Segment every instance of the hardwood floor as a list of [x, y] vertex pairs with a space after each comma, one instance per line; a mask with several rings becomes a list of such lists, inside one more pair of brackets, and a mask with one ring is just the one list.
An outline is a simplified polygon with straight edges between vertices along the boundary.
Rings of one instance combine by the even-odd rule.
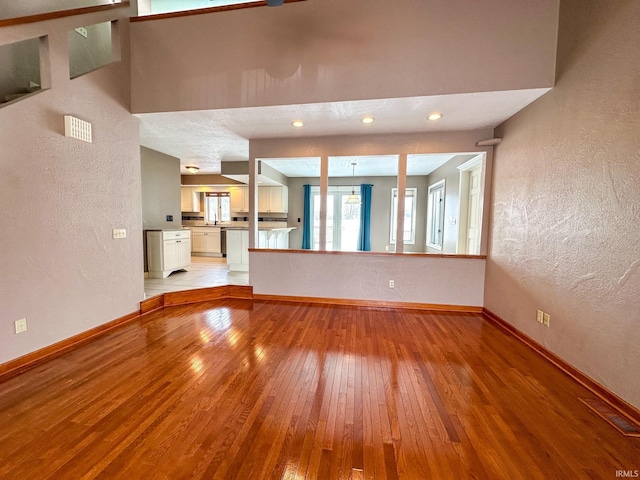
[[397, 479], [570, 479], [616, 478], [616, 470], [640, 470], [640, 439], [622, 436], [579, 401], [592, 395], [510, 336], [476, 314], [455, 314], [241, 300], [223, 301], [168, 308], [151, 314], [87, 345], [0, 384], [0, 479], [158, 478], [249, 479]]

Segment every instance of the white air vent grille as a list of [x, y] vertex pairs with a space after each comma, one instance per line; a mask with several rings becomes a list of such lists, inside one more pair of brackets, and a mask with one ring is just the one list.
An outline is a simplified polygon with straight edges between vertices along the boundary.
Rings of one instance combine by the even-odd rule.
[[65, 136], [78, 139], [92, 144], [92, 127], [91, 123], [70, 115], [65, 115]]

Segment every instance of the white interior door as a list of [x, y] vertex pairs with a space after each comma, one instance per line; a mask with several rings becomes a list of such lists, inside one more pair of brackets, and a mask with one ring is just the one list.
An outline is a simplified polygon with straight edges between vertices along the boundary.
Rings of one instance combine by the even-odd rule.
[[469, 172], [469, 189], [467, 227], [467, 238], [466, 253], [473, 255], [479, 254], [481, 226], [481, 220], [480, 209], [482, 189], [481, 178], [482, 180], [482, 167], [479, 166]]

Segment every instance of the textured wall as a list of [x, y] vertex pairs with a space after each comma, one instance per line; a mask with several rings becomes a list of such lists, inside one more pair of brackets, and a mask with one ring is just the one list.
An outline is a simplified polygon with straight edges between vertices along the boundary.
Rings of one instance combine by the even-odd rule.
[[[396, 302], [408, 302], [471, 306], [482, 306], [483, 300], [485, 259], [449, 258], [387, 254], [372, 255], [355, 253], [351, 254], [320, 253], [268, 252], [250, 252], [250, 281], [256, 294], [270, 294], [274, 295], [372, 300]], [[388, 283], [392, 278], [395, 282], [395, 289], [389, 288]]]
[[[181, 194], [180, 159], [146, 148], [140, 147], [141, 165], [143, 229], [168, 228], [181, 228]], [[173, 215], [173, 222], [166, 221], [166, 215]]]
[[158, 111], [189, 110], [319, 102], [510, 90], [553, 86], [558, 0], [395, 0], [391, 2], [364, 0], [313, 0], [274, 8], [257, 8], [137, 23], [132, 24], [132, 70], [133, 111], [137, 113]]
[[[557, 85], [552, 91], [509, 120], [496, 131], [496, 135], [504, 138], [495, 155], [493, 186], [492, 238], [489, 258], [487, 262], [485, 306], [627, 401], [640, 408], [640, 220], [640, 36], [640, 2], [633, 0], [608, 1], [562, 0], [560, 15]], [[551, 328], [535, 323], [536, 308], [551, 314]]]
[[[140, 161], [137, 120], [129, 114], [129, 74], [127, 8], [115, 11], [0, 29], [0, 44], [48, 34], [53, 88], [0, 109], [0, 225], [0, 256], [2, 267], [0, 283], [0, 364], [137, 310], [143, 297], [142, 223], [140, 185]], [[113, 19], [121, 16], [123, 43], [122, 61], [70, 81], [67, 53], [67, 31], [74, 27]], [[72, 114], [93, 123], [93, 144], [64, 137], [63, 114]], [[14, 335], [14, 320], [28, 318], [28, 332]], [[112, 228], [127, 228], [128, 238], [121, 240], [112, 240]]]

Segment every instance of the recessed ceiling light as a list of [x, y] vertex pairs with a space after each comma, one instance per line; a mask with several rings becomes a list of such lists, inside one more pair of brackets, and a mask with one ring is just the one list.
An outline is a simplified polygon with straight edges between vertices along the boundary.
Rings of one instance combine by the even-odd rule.
[[428, 117], [429, 120], [434, 121], [438, 120], [444, 116], [440, 113], [436, 113], [438, 112], [434, 113], [433, 113], [430, 115]]
[[185, 167], [187, 171], [193, 174], [197, 173], [199, 171], [199, 167], [191, 165]]
[[296, 120], [291, 123], [292, 126], [299, 128], [305, 125], [304, 124], [301, 120]]
[[370, 116], [366, 116], [362, 118], [361, 121], [364, 124], [370, 124], [374, 122], [375, 121], [374, 117]]

